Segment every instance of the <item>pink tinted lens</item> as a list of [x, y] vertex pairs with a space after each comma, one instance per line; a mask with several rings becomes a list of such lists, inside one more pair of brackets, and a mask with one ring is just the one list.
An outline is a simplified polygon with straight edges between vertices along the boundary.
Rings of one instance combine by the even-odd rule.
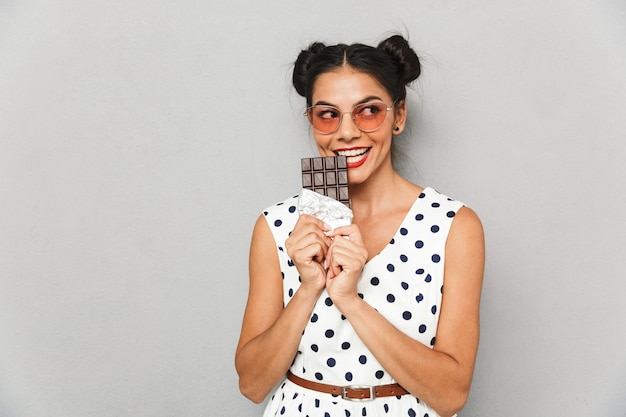
[[336, 108], [331, 106], [321, 105], [316, 105], [309, 109], [307, 113], [310, 122], [316, 130], [322, 133], [330, 133], [335, 131], [339, 126], [341, 118], [341, 112]]
[[352, 117], [356, 124], [361, 130], [368, 131], [372, 131], [380, 127], [385, 119], [387, 112], [387, 105], [381, 102], [371, 102], [369, 103], [365, 103], [354, 108], [352, 113]]

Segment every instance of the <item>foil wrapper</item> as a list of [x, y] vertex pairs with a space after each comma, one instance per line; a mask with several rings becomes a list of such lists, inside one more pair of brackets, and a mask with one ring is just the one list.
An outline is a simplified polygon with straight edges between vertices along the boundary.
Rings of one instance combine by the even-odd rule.
[[306, 214], [311, 215], [323, 221], [333, 229], [337, 227], [348, 225], [352, 223], [353, 215], [352, 210], [342, 203], [334, 199], [307, 189], [302, 189], [298, 201], [298, 206], [299, 214]]

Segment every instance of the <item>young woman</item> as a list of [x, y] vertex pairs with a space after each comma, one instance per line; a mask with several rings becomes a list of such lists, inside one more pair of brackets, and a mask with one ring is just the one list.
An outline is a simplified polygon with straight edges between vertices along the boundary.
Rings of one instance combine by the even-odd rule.
[[349, 187], [354, 223], [333, 229], [314, 217], [298, 214], [296, 196], [268, 208], [259, 218], [254, 228], [250, 251], [250, 291], [235, 361], [242, 393], [258, 404], [274, 389], [264, 416], [340, 417], [351, 416], [452, 416], [464, 406], [469, 392], [479, 340], [479, 306], [484, 266], [484, 243], [481, 222], [472, 210], [430, 188], [414, 185], [399, 175], [392, 165], [391, 150], [395, 135], [402, 133], [406, 122], [406, 87], [420, 75], [419, 58], [402, 36], [394, 35], [374, 47], [359, 44], [326, 46], [316, 42], [300, 53], [294, 67], [293, 82], [296, 91], [305, 98], [314, 138], [321, 156], [347, 155]]

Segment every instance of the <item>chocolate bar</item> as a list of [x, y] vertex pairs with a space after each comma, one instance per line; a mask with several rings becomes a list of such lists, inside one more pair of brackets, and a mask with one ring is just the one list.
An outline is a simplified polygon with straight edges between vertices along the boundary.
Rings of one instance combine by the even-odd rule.
[[350, 207], [350, 203], [348, 189], [348, 181], [347, 162], [345, 156], [330, 156], [326, 157], [301, 158], [302, 178], [302, 186], [304, 188], [337, 200]]

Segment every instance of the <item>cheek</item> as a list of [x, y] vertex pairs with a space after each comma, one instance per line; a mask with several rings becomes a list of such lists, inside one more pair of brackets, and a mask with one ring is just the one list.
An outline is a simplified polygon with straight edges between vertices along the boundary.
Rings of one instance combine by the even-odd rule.
[[324, 137], [319, 135], [314, 135], [314, 139], [316, 143], [318, 150], [322, 155], [331, 154], [333, 153], [329, 150], [329, 146], [331, 142], [330, 139]]

